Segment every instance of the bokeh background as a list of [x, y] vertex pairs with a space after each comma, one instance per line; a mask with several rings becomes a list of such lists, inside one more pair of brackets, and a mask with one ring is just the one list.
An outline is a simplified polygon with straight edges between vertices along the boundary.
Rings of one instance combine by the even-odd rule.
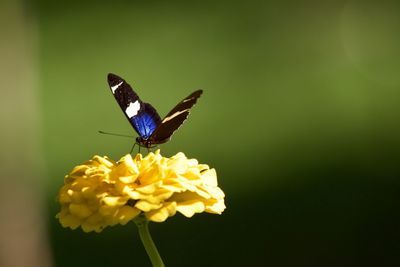
[[395, 1], [106, 1], [49, 0], [18, 1], [4, 0], [2, 4], [2, 37], [0, 43], [2, 79], [2, 158], [0, 251], [2, 266], [151, 266], [133, 224], [107, 228], [100, 234], [62, 228], [55, 218], [59, 208], [55, 200], [64, 176], [74, 166], [99, 153], [117, 159], [130, 150], [133, 140], [97, 134], [98, 130], [136, 135], [109, 91], [106, 74], [112, 72], [124, 77], [145, 101], [151, 102], [162, 115], [193, 90], [202, 88], [205, 92], [188, 120], [162, 149], [163, 154], [172, 155], [180, 151], [217, 169], [220, 186], [225, 192], [227, 209], [222, 215], [199, 214], [190, 219], [177, 215], [163, 223], [150, 225], [152, 235], [167, 266], [400, 266], [400, 104], [400, 5]]

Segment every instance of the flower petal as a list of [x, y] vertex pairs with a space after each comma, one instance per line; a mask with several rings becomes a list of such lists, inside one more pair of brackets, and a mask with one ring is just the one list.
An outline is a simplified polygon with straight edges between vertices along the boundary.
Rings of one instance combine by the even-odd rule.
[[155, 222], [161, 222], [165, 221], [168, 217], [175, 215], [176, 211], [176, 204], [175, 202], [171, 202], [169, 203], [165, 203], [165, 204], [162, 208], [145, 213], [147, 219], [148, 219]]
[[133, 158], [129, 153], [116, 162], [106, 157], [95, 156], [90, 160], [72, 169], [71, 173], [64, 178], [64, 186], [59, 190], [58, 200], [61, 206], [61, 211], [56, 215], [63, 227], [69, 227], [74, 229], [80, 226], [85, 232], [95, 231], [100, 233], [105, 227], [119, 224], [126, 224], [143, 212], [147, 219], [156, 222], [163, 222], [169, 217], [175, 215], [177, 211], [187, 217], [191, 217], [197, 213], [206, 212], [220, 214], [225, 210], [224, 197], [224, 192], [218, 187], [216, 171], [205, 164], [199, 164], [196, 159], [189, 159], [181, 152], [169, 158], [162, 156], [159, 150], [144, 157], [139, 153]]
[[187, 217], [191, 217], [196, 213], [200, 213], [204, 211], [205, 210], [205, 206], [203, 202], [201, 201], [195, 200], [191, 200], [189, 201], [181, 202], [177, 205], [176, 210], [181, 213], [185, 216]]

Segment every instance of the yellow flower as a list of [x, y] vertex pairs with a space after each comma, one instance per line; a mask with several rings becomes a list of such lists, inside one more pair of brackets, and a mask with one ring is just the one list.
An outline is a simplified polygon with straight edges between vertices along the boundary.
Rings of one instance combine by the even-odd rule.
[[162, 157], [158, 149], [155, 153], [150, 153], [145, 157], [138, 153], [134, 159], [128, 154], [116, 162], [106, 157], [95, 156], [90, 160], [81, 165], [76, 166], [65, 178], [64, 185], [60, 190], [58, 200], [61, 205], [61, 211], [56, 215], [62, 225], [74, 229], [80, 226], [86, 232], [94, 231], [99, 232], [105, 227], [120, 224], [124, 225], [140, 214], [144, 214], [147, 219], [156, 222], [162, 222], [179, 212], [187, 217], [191, 217], [196, 213], [206, 212], [210, 213], [221, 214], [225, 208], [223, 191], [218, 187], [215, 169], [210, 169], [208, 165], [200, 164], [194, 159], [189, 159], [182, 153], [178, 153], [170, 158]]

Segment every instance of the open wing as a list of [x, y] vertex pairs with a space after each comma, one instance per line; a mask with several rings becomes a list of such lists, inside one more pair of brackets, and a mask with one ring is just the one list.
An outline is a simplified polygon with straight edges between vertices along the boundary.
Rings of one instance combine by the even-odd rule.
[[161, 122], [160, 117], [157, 112], [150, 104], [142, 102], [138, 96], [133, 90], [131, 86], [123, 79], [115, 74], [109, 73], [108, 76], [108, 83], [110, 87], [111, 91], [120, 107], [131, 124], [140, 137], [144, 139], [148, 139], [152, 134]]
[[159, 144], [167, 142], [175, 131], [180, 127], [187, 118], [190, 112], [190, 109], [194, 106], [198, 99], [201, 95], [203, 91], [201, 90], [197, 90], [177, 104], [166, 116], [157, 127], [148, 140], [153, 144]]

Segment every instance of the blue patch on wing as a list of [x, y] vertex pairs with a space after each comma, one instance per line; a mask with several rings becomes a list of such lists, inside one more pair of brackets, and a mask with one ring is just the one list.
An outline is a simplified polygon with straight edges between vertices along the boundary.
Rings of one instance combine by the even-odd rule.
[[132, 124], [136, 130], [143, 139], [148, 139], [157, 127], [159, 122], [158, 123], [157, 118], [154, 117], [154, 114], [146, 112], [142, 112], [135, 116], [130, 119]]

